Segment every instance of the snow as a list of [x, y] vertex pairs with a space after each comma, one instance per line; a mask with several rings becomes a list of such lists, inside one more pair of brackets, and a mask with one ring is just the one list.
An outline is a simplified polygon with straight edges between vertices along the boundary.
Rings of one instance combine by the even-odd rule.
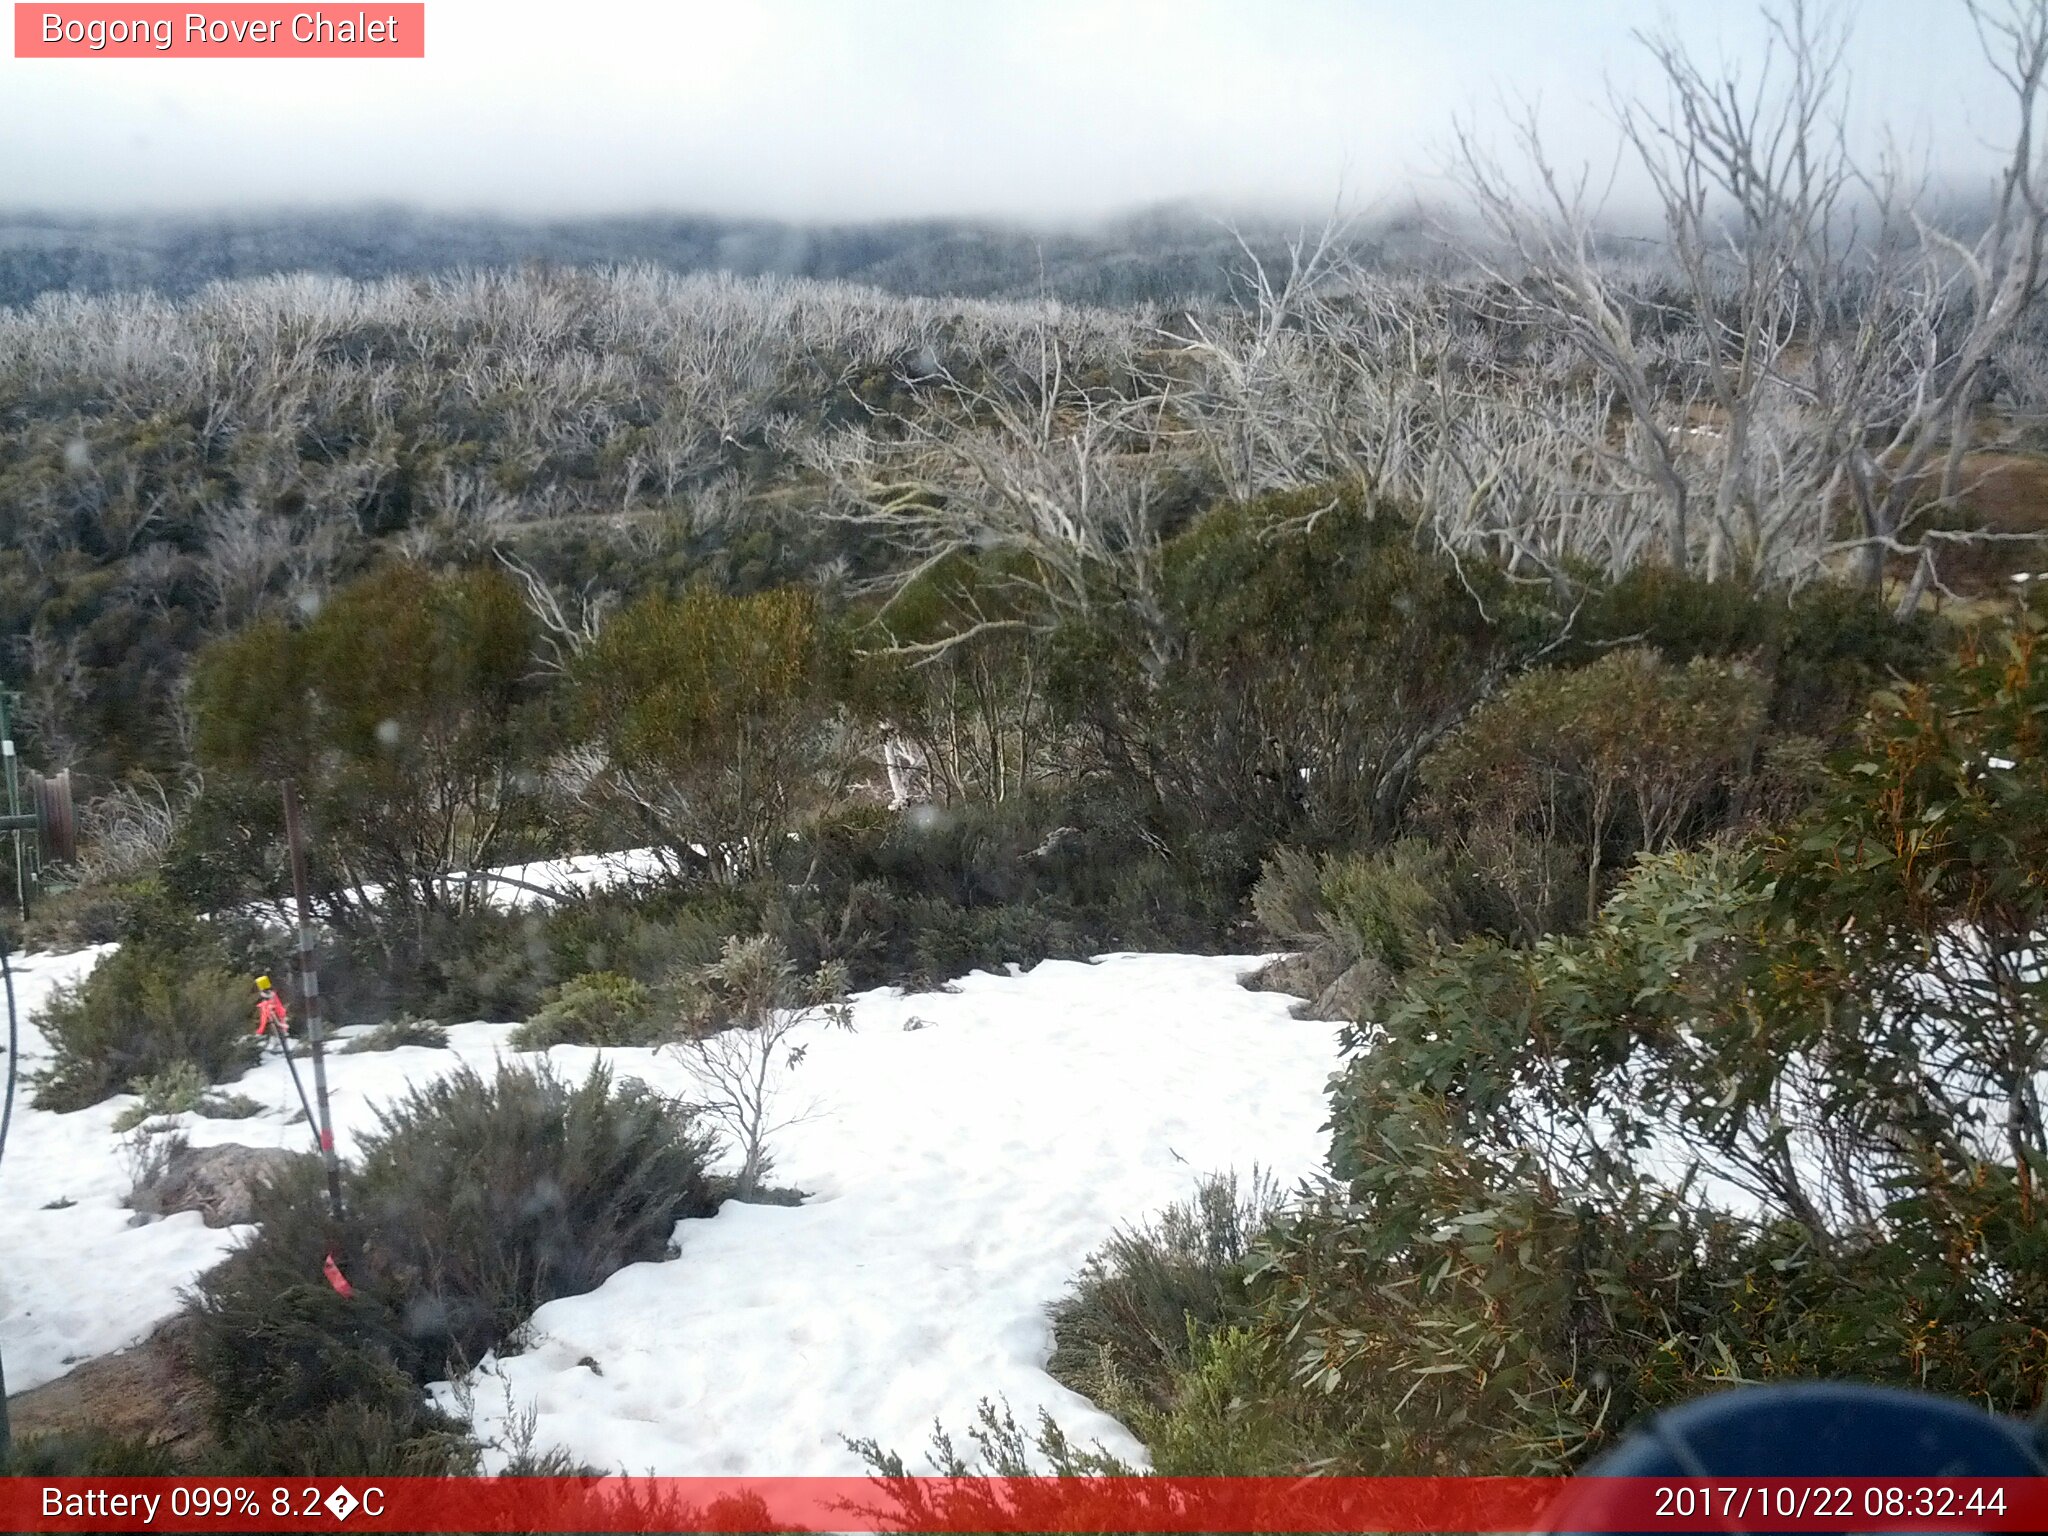
[[[449, 888], [470, 881], [484, 887], [486, 904], [507, 909], [519, 909], [579, 893], [619, 888], [666, 878], [670, 872], [659, 849], [645, 847], [546, 859], [445, 876]], [[246, 915], [267, 918], [289, 924], [293, 919], [285, 894], [248, 904], [238, 909]], [[373, 881], [354, 888], [356, 898], [373, 903], [383, 900], [385, 886]], [[705, 849], [693, 843], [692, 849], [701, 855]]]
[[[208, 1230], [196, 1214], [186, 1213], [134, 1229], [122, 1201], [131, 1183], [112, 1122], [131, 1098], [125, 1096], [74, 1114], [58, 1115], [30, 1108], [28, 1075], [49, 1060], [45, 1042], [31, 1022], [56, 986], [82, 979], [109, 947], [66, 954], [11, 957], [16, 1005], [22, 1019], [21, 1082], [0, 1171], [0, 1344], [9, 1392], [19, 1392], [59, 1377], [78, 1361], [135, 1344], [176, 1307], [175, 1288], [217, 1261], [236, 1238], [234, 1230]], [[49, 1201], [74, 1201], [63, 1209], [48, 1209]]]
[[[1091, 1250], [1118, 1228], [1190, 1195], [1201, 1174], [1260, 1166], [1289, 1183], [1321, 1168], [1326, 1080], [1338, 1062], [1333, 1025], [1290, 1018], [1291, 999], [1236, 984], [1262, 958], [1116, 954], [1093, 964], [1048, 961], [1021, 975], [971, 974], [943, 992], [906, 995], [887, 989], [855, 998], [851, 1031], [809, 1020], [792, 1037], [805, 1054], [786, 1082], [781, 1110], [803, 1117], [771, 1138], [772, 1182], [805, 1191], [801, 1207], [729, 1204], [714, 1218], [678, 1224], [676, 1259], [628, 1267], [594, 1292], [540, 1308], [515, 1353], [434, 1391], [501, 1443], [516, 1416], [532, 1412], [537, 1449], [557, 1445], [601, 1469], [678, 1474], [826, 1474], [864, 1471], [840, 1437], [871, 1436], [916, 1463], [935, 1420], [962, 1429], [983, 1397], [1006, 1398], [1024, 1424], [1048, 1408], [1073, 1436], [1142, 1460], [1128, 1432], [1043, 1373], [1051, 1342], [1047, 1312]], [[79, 1360], [135, 1343], [178, 1307], [178, 1293], [237, 1240], [187, 1214], [130, 1227], [122, 1139], [111, 1127], [130, 1095], [64, 1116], [31, 1108], [23, 1095], [0, 1176], [0, 1345], [15, 1392], [59, 1376]], [[508, 1050], [508, 1025], [452, 1026], [449, 1048], [328, 1056], [332, 1105], [343, 1155], [383, 1101], [463, 1060], [484, 1068]], [[178, 1119], [194, 1144], [308, 1145], [284, 1064], [274, 1055], [232, 1087], [264, 1106], [249, 1120]], [[24, 961], [19, 986], [25, 1013], [92, 964], [97, 952]], [[675, 1052], [605, 1051], [617, 1071], [687, 1095], [691, 1069]], [[559, 1046], [547, 1054], [579, 1076], [600, 1052]], [[29, 1069], [47, 1054], [32, 1029], [23, 1047]]]
[[1234, 985], [1256, 959], [1124, 955], [1093, 965], [1050, 961], [1019, 977], [969, 976], [954, 993], [858, 998], [852, 1034], [807, 1025], [807, 1053], [791, 1084], [818, 1095], [815, 1115], [777, 1137], [775, 1178], [812, 1196], [798, 1209], [729, 1204], [714, 1219], [679, 1226], [677, 1260], [628, 1267], [591, 1294], [545, 1305], [532, 1318], [525, 1352], [486, 1363], [469, 1385], [479, 1432], [502, 1437], [509, 1413], [535, 1412], [539, 1445], [559, 1445], [601, 1469], [685, 1475], [833, 1475], [864, 1471], [839, 1436], [868, 1435], [916, 1460], [936, 1418], [959, 1429], [983, 1396], [1005, 1397], [1025, 1424], [1047, 1407], [1072, 1434], [1141, 1461], [1141, 1448], [1117, 1424], [1043, 1374], [1051, 1343], [1046, 1307], [1114, 1228], [1190, 1194], [1198, 1174], [1259, 1164], [1289, 1183], [1320, 1167], [1325, 1083], [1337, 1061], [1332, 1026], [1289, 1018], [1291, 999]]
[[640, 848], [612, 852], [533, 861], [526, 864], [505, 866], [474, 877], [488, 884], [490, 903], [518, 909], [549, 898], [554, 894], [601, 890], [662, 878], [667, 872], [658, 849]]

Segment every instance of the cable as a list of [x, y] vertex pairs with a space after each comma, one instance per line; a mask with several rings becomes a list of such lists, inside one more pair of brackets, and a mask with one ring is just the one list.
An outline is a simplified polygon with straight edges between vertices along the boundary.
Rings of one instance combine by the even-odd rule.
[[0, 981], [4, 981], [8, 1020], [7, 1065], [4, 1094], [0, 1094], [0, 1160], [4, 1160], [5, 1149], [17, 1085], [19, 1052], [19, 1027], [9, 953], [12, 941], [0, 931]]
[[[11, 937], [0, 928], [0, 982], [4, 982], [8, 1019], [7, 1068], [4, 1091], [0, 1091], [0, 1160], [4, 1155], [18, 1078], [19, 1028], [10, 960]], [[12, 1458], [11, 1426], [6, 1403], [7, 1393], [3, 1360], [0, 1360], [0, 1473], [7, 1470]]]

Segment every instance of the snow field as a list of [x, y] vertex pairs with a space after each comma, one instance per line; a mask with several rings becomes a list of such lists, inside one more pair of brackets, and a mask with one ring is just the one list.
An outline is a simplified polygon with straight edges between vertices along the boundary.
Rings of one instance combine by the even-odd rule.
[[[1043, 1373], [1052, 1340], [1046, 1312], [1092, 1249], [1116, 1230], [1190, 1194], [1201, 1174], [1261, 1165], [1287, 1183], [1320, 1169], [1326, 1079], [1337, 1063], [1333, 1025], [1289, 1018], [1292, 999], [1236, 985], [1259, 958], [1120, 955], [1004, 976], [975, 973], [941, 993], [873, 992], [855, 999], [852, 1031], [808, 1021], [791, 1037], [804, 1056], [783, 1082], [776, 1113], [800, 1118], [771, 1137], [772, 1182], [806, 1191], [802, 1207], [728, 1204], [715, 1218], [678, 1223], [676, 1260], [629, 1266], [592, 1293], [540, 1308], [513, 1353], [434, 1393], [470, 1415], [482, 1438], [506, 1442], [517, 1415], [533, 1414], [536, 1448], [558, 1446], [600, 1468], [638, 1473], [792, 1475], [862, 1472], [841, 1436], [871, 1436], [917, 1465], [935, 1419], [959, 1431], [983, 1397], [1005, 1397], [1025, 1425], [1046, 1407], [1073, 1436], [1142, 1460], [1124, 1429]], [[15, 1392], [57, 1377], [79, 1360], [134, 1344], [179, 1307], [178, 1291], [234, 1245], [236, 1229], [208, 1230], [193, 1213], [130, 1227], [123, 1139], [110, 1128], [131, 1095], [67, 1116], [32, 1109], [22, 1096], [0, 1179], [0, 1339]], [[450, 1048], [328, 1056], [332, 1104], [341, 1151], [374, 1122], [373, 1106], [464, 1061], [488, 1072], [511, 1026], [467, 1023], [449, 1029]], [[274, 1054], [229, 1089], [259, 1101], [264, 1112], [244, 1121], [178, 1117], [193, 1144], [309, 1145], [283, 1064]], [[617, 1072], [687, 1096], [696, 1085], [676, 1052], [558, 1047], [547, 1053], [563, 1073], [579, 1077], [601, 1053]], [[53, 985], [82, 976], [100, 952], [22, 961], [18, 997], [30, 1017]], [[33, 1030], [24, 1041], [25, 1068], [48, 1057]]]
[[[1289, 1018], [1291, 999], [1235, 985], [1256, 959], [1126, 955], [1089, 965], [1050, 961], [1019, 977], [969, 976], [953, 994], [869, 994], [857, 1000], [853, 1033], [807, 1025], [805, 1059], [786, 1085], [786, 1099], [817, 1112], [777, 1136], [774, 1178], [812, 1196], [800, 1209], [728, 1204], [715, 1219], [680, 1224], [677, 1260], [628, 1267], [591, 1294], [550, 1303], [533, 1315], [523, 1353], [486, 1361], [466, 1386], [480, 1436], [503, 1439], [509, 1415], [533, 1411], [539, 1447], [558, 1445], [602, 1469], [687, 1475], [833, 1475], [864, 1471], [840, 1436], [872, 1436], [917, 1464], [935, 1418], [960, 1430], [983, 1396], [1004, 1397], [1025, 1424], [1048, 1408], [1073, 1435], [1141, 1461], [1143, 1452], [1121, 1427], [1043, 1373], [1052, 1342], [1045, 1308], [1113, 1229], [1190, 1194], [1199, 1174], [1260, 1164], [1290, 1182], [1320, 1167], [1325, 1082], [1336, 1061], [1332, 1026]], [[681, 1064], [668, 1057], [650, 1077], [686, 1090]]]

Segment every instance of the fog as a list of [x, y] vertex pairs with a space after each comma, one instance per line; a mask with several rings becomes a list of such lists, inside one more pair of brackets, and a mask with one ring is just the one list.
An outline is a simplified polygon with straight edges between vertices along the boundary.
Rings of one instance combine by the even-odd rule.
[[[820, 219], [955, 215], [1064, 220], [1181, 199], [1279, 209], [1427, 196], [1454, 115], [1496, 116], [1501, 97], [1539, 101], [1560, 158], [1611, 162], [1604, 93], [1647, 83], [1631, 28], [1659, 23], [1653, 7], [1626, 0], [1040, 0], [581, 0], [429, 0], [425, 60], [0, 60], [0, 208], [64, 211], [187, 210], [388, 200], [435, 208], [541, 215], [678, 210]], [[1859, 8], [1852, 63], [1860, 138], [1887, 126], [1944, 175], [1977, 170], [1983, 141], [2009, 134], [1985, 77], [1962, 5], [1944, 0], [1876, 0]], [[1754, 6], [1699, 1], [1670, 22], [1710, 56], [1755, 61], [1763, 38]]]

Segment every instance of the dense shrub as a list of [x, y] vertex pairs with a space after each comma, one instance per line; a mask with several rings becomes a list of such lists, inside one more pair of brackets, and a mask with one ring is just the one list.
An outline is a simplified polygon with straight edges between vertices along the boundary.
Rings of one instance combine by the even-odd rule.
[[2037, 1186], [2048, 1148], [2024, 1106], [2044, 1065], [2042, 938], [2048, 927], [2048, 760], [2039, 749], [2045, 684], [2037, 628], [1972, 640], [1951, 672], [1872, 702], [1853, 747], [1827, 762], [1814, 800], [1791, 825], [1747, 843], [1643, 858], [1582, 936], [1551, 936], [1521, 948], [1477, 938], [1425, 958], [1372, 1030], [1351, 1031], [1332, 1097], [1332, 1164], [1344, 1187], [1294, 1214], [1268, 1239], [1251, 1324], [1201, 1340], [1148, 1433], [1157, 1466], [1179, 1470], [1501, 1473], [1571, 1469], [1643, 1414], [1732, 1381], [1840, 1377], [1916, 1385], [2012, 1414], [2034, 1410], [2048, 1388], [2036, 1342], [2048, 1328], [2048, 1259]]
[[764, 912], [792, 902], [788, 888], [768, 881], [737, 887], [663, 885], [593, 893], [518, 910], [483, 908], [426, 917], [417, 942], [402, 943], [393, 954], [377, 939], [344, 933], [328, 934], [317, 955], [331, 1016], [343, 1023], [407, 1014], [438, 1019], [530, 1020], [549, 1000], [552, 989], [592, 971], [618, 972], [645, 987], [656, 987], [678, 968], [713, 960], [729, 934], [760, 929]]
[[[450, 1453], [445, 1426], [420, 1404], [419, 1386], [480, 1358], [547, 1299], [588, 1291], [622, 1265], [662, 1256], [678, 1218], [709, 1214], [713, 1204], [703, 1170], [712, 1148], [682, 1108], [636, 1082], [615, 1083], [601, 1067], [574, 1085], [541, 1068], [507, 1064], [489, 1081], [466, 1068], [420, 1087], [384, 1110], [344, 1181], [345, 1220], [330, 1216], [318, 1163], [309, 1158], [259, 1195], [257, 1235], [196, 1284], [194, 1350], [223, 1439], [287, 1459], [293, 1454], [281, 1426], [305, 1421], [336, 1444], [433, 1465]], [[343, 1298], [322, 1277], [329, 1253], [341, 1264], [355, 1294]]]
[[0, 1461], [0, 1477], [170, 1477], [186, 1470], [162, 1447], [141, 1440], [96, 1431], [80, 1430], [15, 1438]]
[[1266, 863], [1252, 897], [1253, 915], [1267, 935], [1300, 951], [1287, 969], [1290, 987], [1308, 997], [1310, 1016], [1358, 1020], [1387, 999], [1403, 974], [1442, 941], [1465, 936], [1481, 925], [1440, 850], [1418, 839], [1402, 839], [1375, 853], [1328, 854], [1318, 858], [1296, 849], [1280, 848]]
[[776, 890], [751, 885], [743, 887], [658, 885], [647, 889], [594, 893], [550, 909], [543, 918], [549, 970], [563, 980], [594, 972], [618, 973], [652, 989], [679, 969], [715, 960], [727, 936], [758, 929], [763, 905], [777, 899]]
[[712, 1146], [685, 1109], [634, 1080], [617, 1082], [601, 1067], [573, 1086], [544, 1068], [504, 1065], [490, 1082], [465, 1069], [416, 1088], [379, 1112], [380, 1129], [364, 1141], [351, 1203], [378, 1272], [419, 1285], [407, 1308], [409, 1327], [437, 1366], [477, 1358], [545, 1300], [588, 1291], [624, 1264], [661, 1256], [677, 1219], [711, 1213], [703, 1171]]
[[1602, 877], [1641, 850], [1662, 850], [1728, 821], [1739, 788], [1751, 773], [1764, 723], [1764, 688], [1752, 672], [1738, 665], [1699, 659], [1677, 668], [1650, 650], [1615, 651], [1584, 667], [1548, 669], [1523, 676], [1480, 708], [1430, 755], [1422, 770], [1429, 792], [1425, 817], [1508, 898], [1526, 939], [1569, 925], [1575, 896], [1581, 921], [1590, 921], [1611, 881]]
[[838, 782], [838, 742], [833, 726], [836, 666], [833, 638], [808, 590], [785, 589], [741, 597], [696, 591], [677, 599], [652, 593], [614, 617], [576, 659], [569, 679], [570, 709], [579, 738], [602, 751], [606, 766], [591, 785], [681, 867], [731, 879], [764, 871], [787, 830]]
[[36, 1104], [53, 1110], [79, 1109], [128, 1088], [131, 1083], [184, 1067], [211, 1084], [233, 1079], [255, 1061], [254, 1004], [249, 978], [229, 971], [226, 952], [195, 923], [145, 925], [131, 919], [125, 931], [132, 936], [77, 984], [57, 991], [38, 1020], [52, 1051], [52, 1062], [37, 1087]]
[[[31, 909], [30, 917], [23, 931], [22, 943], [30, 950], [64, 951], [117, 941], [131, 920], [136, 900], [146, 896], [149, 887], [143, 882], [83, 883], [68, 887], [46, 885]], [[7, 871], [7, 884], [12, 885], [12, 871]]]
[[1882, 597], [1866, 588], [1831, 582], [1816, 582], [1788, 595], [1758, 594], [1735, 582], [1709, 582], [1658, 563], [1639, 566], [1611, 583], [1593, 583], [1574, 635], [1585, 647], [1581, 660], [1616, 644], [1645, 644], [1678, 663], [1698, 658], [1749, 660], [1768, 681], [1767, 717], [1772, 727], [1831, 739], [1860, 714], [1869, 693], [1894, 681], [1921, 679], [1940, 669], [1948, 650], [1948, 625], [1924, 611], [1902, 622]]
[[227, 1475], [261, 1475], [303, 1477], [438, 1477], [471, 1475], [479, 1471], [480, 1449], [464, 1423], [418, 1400], [416, 1392], [401, 1398], [351, 1397], [288, 1420], [240, 1419], [212, 1458]]
[[358, 1294], [343, 1298], [322, 1278], [321, 1266], [336, 1237], [322, 1211], [326, 1190], [318, 1170], [301, 1169], [279, 1181], [259, 1205], [263, 1232], [198, 1283], [198, 1312], [193, 1338], [193, 1360], [210, 1393], [216, 1432], [236, 1437], [248, 1426], [295, 1423], [352, 1403], [403, 1414], [417, 1398], [421, 1350], [404, 1314], [372, 1290], [347, 1253], [339, 1255]]
[[651, 990], [636, 980], [613, 972], [594, 972], [573, 978], [554, 989], [540, 1011], [513, 1034], [512, 1043], [518, 1050], [543, 1050], [558, 1043], [605, 1047], [642, 1046], [658, 1043], [664, 1031]]
[[1055, 1378], [1127, 1421], [1135, 1409], [1156, 1413], [1170, 1405], [1179, 1373], [1190, 1364], [1196, 1338], [1244, 1320], [1248, 1313], [1247, 1283], [1255, 1243], [1279, 1207], [1278, 1189], [1256, 1172], [1242, 1185], [1233, 1173], [1203, 1179], [1192, 1201], [1167, 1208], [1156, 1220], [1124, 1229], [1088, 1259], [1067, 1295], [1052, 1307], [1054, 1347], [1046, 1368]]
[[402, 1011], [433, 1018], [512, 1021], [530, 1016], [558, 976], [549, 939], [549, 916], [543, 912], [479, 907], [468, 910], [424, 913], [410, 930], [388, 935], [358, 930], [330, 932], [317, 957], [330, 1015], [339, 1022], [387, 1018]]
[[1165, 601], [1182, 640], [1178, 656], [1147, 697], [1118, 694], [1105, 685], [1118, 673], [1110, 657], [1094, 655], [1072, 684], [1124, 715], [1111, 733], [1145, 732], [1142, 741], [1116, 744], [1127, 771], [1143, 775], [1166, 805], [1197, 827], [1238, 830], [1249, 837], [1246, 885], [1269, 847], [1286, 841], [1314, 849], [1355, 846], [1394, 829], [1427, 745], [1455, 724], [1498, 677], [1514, 670], [1562, 624], [1539, 600], [1489, 566], [1460, 570], [1397, 511], [1371, 512], [1357, 492], [1320, 488], [1213, 510], [1166, 549]]

